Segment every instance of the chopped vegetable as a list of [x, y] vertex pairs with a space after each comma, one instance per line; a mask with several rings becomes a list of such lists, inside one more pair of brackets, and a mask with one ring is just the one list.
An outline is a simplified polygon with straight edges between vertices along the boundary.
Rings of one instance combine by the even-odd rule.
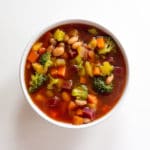
[[47, 72], [48, 68], [42, 66], [41, 64], [37, 63], [32, 63], [32, 66], [34, 70], [38, 73], [45, 74]]
[[115, 49], [116, 46], [114, 41], [109, 37], [104, 37], [105, 43], [104, 47], [99, 49], [98, 52], [100, 54], [105, 54], [110, 52]]
[[39, 61], [43, 66], [48, 68], [49, 67], [53, 65], [53, 61], [51, 60], [51, 56], [50, 52], [45, 52], [47, 53], [42, 54], [39, 60]]
[[80, 82], [81, 84], [85, 84], [86, 82], [86, 77], [82, 76], [80, 76]]
[[31, 50], [31, 52], [29, 54], [28, 58], [27, 58], [29, 62], [34, 63], [32, 62], [36, 62], [37, 58], [38, 60], [39, 54], [35, 51]]
[[57, 73], [59, 75], [57, 76], [64, 77], [66, 76], [66, 66], [59, 66], [58, 69]]
[[83, 109], [83, 115], [86, 117], [91, 119], [92, 121], [95, 117], [95, 111], [94, 110], [89, 108], [90, 107], [86, 107], [84, 108]]
[[101, 71], [99, 66], [95, 66], [93, 69], [93, 75], [96, 76], [101, 74]]
[[108, 61], [103, 62], [103, 65], [100, 66], [100, 71], [101, 69], [102, 76], [110, 75], [114, 68]]
[[76, 102], [70, 101], [68, 107], [69, 112], [70, 111], [75, 109], [77, 105], [74, 103]]
[[98, 33], [97, 29], [95, 28], [90, 28], [92, 29], [88, 29], [88, 32], [93, 35], [97, 35]]
[[87, 74], [91, 77], [93, 77], [93, 75], [92, 64], [88, 61], [86, 61], [85, 64], [85, 69]]
[[104, 78], [100, 76], [96, 77], [94, 77], [93, 80], [93, 88], [96, 92], [101, 93], [110, 93], [112, 91], [113, 87], [113, 85], [111, 84], [107, 85], [105, 82]]
[[76, 99], [85, 100], [87, 99], [88, 93], [88, 88], [84, 85], [80, 85], [72, 89], [72, 96], [76, 97]]
[[49, 78], [50, 80], [48, 86], [47, 84], [47, 89], [49, 89], [50, 90], [54, 88], [54, 85], [57, 85], [59, 83], [59, 79], [58, 78], [54, 78], [50, 75], [49, 74]]
[[98, 102], [98, 100], [96, 96], [92, 94], [88, 94], [88, 102], [93, 104], [97, 104]]
[[75, 57], [73, 61], [74, 64], [76, 64], [76, 68], [77, 66], [79, 76], [84, 76], [85, 74], [85, 69], [83, 65], [83, 61], [81, 57], [79, 55]]
[[44, 83], [47, 79], [47, 76], [43, 74], [37, 73], [36, 71], [36, 73], [31, 75], [31, 77], [29, 91], [31, 93], [35, 92], [40, 86], [44, 84]]
[[92, 38], [92, 40], [88, 43], [88, 47], [92, 49], [95, 49], [97, 45], [97, 41], [96, 38]]
[[105, 47], [105, 42], [103, 37], [98, 37], [97, 40], [97, 47], [101, 49]]
[[34, 44], [32, 48], [32, 50], [37, 51], [42, 47], [43, 43], [42, 42], [38, 42]]
[[59, 29], [57, 29], [54, 34], [54, 39], [60, 42], [61, 41], [63, 41], [65, 36], [65, 32]]

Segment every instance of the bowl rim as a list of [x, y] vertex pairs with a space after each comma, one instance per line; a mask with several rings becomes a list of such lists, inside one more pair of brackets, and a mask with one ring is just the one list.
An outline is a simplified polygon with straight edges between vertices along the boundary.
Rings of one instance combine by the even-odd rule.
[[[114, 34], [109, 30], [100, 24], [92, 21], [81, 19], [68, 19], [66, 20], [62, 20], [49, 25], [45, 27], [35, 34], [34, 35], [28, 43], [26, 47], [25, 48], [20, 61], [19, 72], [19, 76], [21, 87], [27, 101], [35, 112], [42, 118], [55, 125], [61, 127], [75, 129], [79, 129], [93, 126], [102, 122], [107, 118], [111, 116], [117, 109], [124, 100], [127, 94], [127, 92], [129, 81], [129, 62], [124, 48], [120, 42]], [[65, 24], [71, 24], [73, 23], [77, 23], [91, 25], [95, 27], [100, 29], [112, 37], [120, 48], [125, 60], [126, 66], [126, 81], [124, 89], [122, 94], [118, 101], [108, 113], [101, 117], [87, 124], [77, 125], [70, 124], [68, 123], [58, 121], [53, 119], [48, 116], [41, 110], [36, 105], [32, 100], [27, 91], [27, 90], [24, 77], [25, 65], [27, 56], [32, 46], [43, 34], [52, 29], [58, 26]]]

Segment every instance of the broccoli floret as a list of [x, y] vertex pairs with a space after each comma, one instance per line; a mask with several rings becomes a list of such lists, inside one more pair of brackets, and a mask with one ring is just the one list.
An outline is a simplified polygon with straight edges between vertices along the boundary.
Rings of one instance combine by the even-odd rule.
[[45, 52], [47, 53], [42, 54], [39, 60], [39, 61], [44, 67], [48, 68], [48, 67], [53, 65], [53, 63], [51, 59], [51, 56], [50, 52]]
[[58, 78], [54, 78], [50, 75], [48, 75], [50, 79], [50, 81], [48, 85], [47, 84], [47, 89], [51, 90], [52, 88], [53, 90], [53, 86], [59, 83], [60, 80]]
[[93, 80], [93, 89], [98, 93], [110, 93], [112, 91], [113, 87], [112, 83], [108, 85], [105, 83], [104, 77], [98, 76], [99, 77], [94, 77]]
[[88, 28], [88, 32], [93, 35], [97, 35], [98, 33], [97, 29], [93, 28], [90, 28], [89, 30]]
[[84, 85], [80, 85], [72, 89], [72, 96], [74, 96], [78, 99], [82, 100], [86, 100], [88, 95], [88, 88]]
[[44, 83], [47, 79], [47, 76], [43, 74], [37, 73], [36, 71], [36, 73], [31, 75], [31, 79], [30, 83], [29, 92], [32, 93], [36, 91], [40, 86], [44, 84]]
[[111, 37], [104, 37], [105, 43], [105, 44], [104, 48], [98, 50], [98, 54], [104, 54], [108, 53], [116, 48], [116, 45], [114, 41]]

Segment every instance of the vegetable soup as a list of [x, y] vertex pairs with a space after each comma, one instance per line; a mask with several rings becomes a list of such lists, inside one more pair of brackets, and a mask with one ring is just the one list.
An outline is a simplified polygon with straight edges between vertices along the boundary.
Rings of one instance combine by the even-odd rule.
[[119, 47], [112, 37], [100, 29], [84, 24], [66, 24], [57, 27], [47, 32], [36, 41], [32, 47], [27, 57], [25, 68], [25, 81], [28, 92], [32, 100], [46, 115], [55, 120], [76, 125], [87, 124], [103, 116], [111, 110], [119, 100], [123, 93], [126, 82], [126, 66], [124, 57]]

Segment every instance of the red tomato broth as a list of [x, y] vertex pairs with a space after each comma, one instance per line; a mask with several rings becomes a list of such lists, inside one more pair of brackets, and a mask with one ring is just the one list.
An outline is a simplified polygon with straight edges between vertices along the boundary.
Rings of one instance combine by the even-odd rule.
[[[113, 89], [110, 93], [102, 94], [96, 93], [93, 89], [93, 87], [91, 81], [92, 79], [87, 75], [85, 75], [86, 79], [87, 79], [86, 84], [87, 87], [89, 92], [93, 94], [98, 98], [98, 102], [94, 120], [98, 119], [105, 115], [106, 114], [116, 105], [123, 93], [125, 87], [126, 81], [126, 67], [125, 60], [121, 51], [118, 45], [117, 45], [115, 54], [111, 52], [107, 54], [106, 54], [104, 59], [101, 59], [101, 62], [105, 61], [105, 59], [110, 56], [113, 57], [113, 62], [110, 64], [114, 64], [113, 65], [121, 68], [121, 73], [120, 71], [119, 76], [115, 71], [115, 70], [112, 71], [114, 75], [113, 85]], [[48, 82], [49, 84], [49, 80], [48, 80], [34, 92], [33, 93], [29, 93], [33, 102], [37, 105], [40, 110], [49, 116], [49, 117], [59, 121], [73, 124], [73, 116], [74, 116], [77, 109], [78, 108], [82, 108], [82, 106], [76, 107], [73, 111], [69, 112], [68, 109], [69, 102], [66, 102], [62, 100], [62, 96], [61, 95], [62, 91], [66, 91], [70, 93], [71, 93], [71, 89], [69, 90], [63, 89], [58, 89], [58, 88], [54, 86], [53, 94], [54, 96], [58, 96], [60, 99], [59, 104], [55, 107], [51, 107], [48, 102], [52, 99], [46, 95], [47, 87]], [[85, 42], [86, 43], [88, 43], [93, 36], [93, 35], [86, 31], [91, 28], [95, 28], [95, 27], [83, 24], [67, 24], [55, 28], [45, 33], [37, 42], [43, 42], [43, 48], [47, 48], [49, 44], [49, 40], [48, 40], [54, 33], [58, 28], [64, 31], [67, 33], [74, 29], [77, 29], [79, 33], [79, 39]], [[66, 59], [66, 66], [67, 70], [66, 71], [67, 73], [64, 79], [63, 78], [64, 81], [68, 80], [72, 80], [73, 82], [73, 87], [77, 86], [79, 83], [79, 78], [77, 74], [70, 69], [71, 65], [69, 62], [70, 62], [70, 58]], [[25, 67], [25, 81], [27, 89], [29, 88], [30, 84], [31, 76], [34, 72], [34, 71], [31, 64], [30, 68]], [[100, 30], [96, 28], [97, 32], [98, 30], [98, 35], [103, 36], [108, 36], [105, 32]], [[36, 100], [37, 93], [43, 96], [43, 100], [40, 101]], [[71, 100], [74, 101], [75, 97], [71, 96]], [[26, 66], [29, 64], [28, 59], [26, 62]], [[49, 67], [48, 71], [48, 73], [50, 69]], [[61, 58], [61, 55], [60, 57], [57, 58]]]

